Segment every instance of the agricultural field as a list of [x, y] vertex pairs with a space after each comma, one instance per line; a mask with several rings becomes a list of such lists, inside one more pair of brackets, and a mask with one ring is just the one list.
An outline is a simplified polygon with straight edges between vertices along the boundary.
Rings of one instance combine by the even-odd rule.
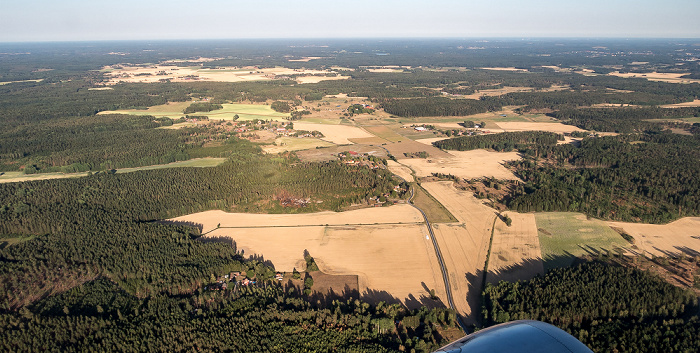
[[[497, 179], [505, 179], [514, 180], [518, 178], [510, 171], [502, 165], [507, 161], [518, 160], [522, 157], [516, 152], [491, 152], [484, 150], [474, 150], [470, 151], [456, 151], [442, 152], [450, 155], [446, 159], [431, 155], [427, 159], [419, 158], [411, 158], [401, 159], [400, 162], [414, 170], [417, 177], [425, 177], [430, 176], [434, 173], [450, 174], [462, 178], [468, 179], [484, 177], [493, 177]], [[390, 151], [394, 152], [387, 146]]]
[[672, 104], [664, 105], [660, 106], [663, 108], [667, 108], [686, 107], [699, 107], [700, 105], [700, 100], [696, 99], [691, 102], [687, 102]]
[[345, 152], [351, 151], [363, 154], [367, 154], [373, 156], [381, 158], [387, 158], [386, 151], [380, 148], [373, 146], [358, 144], [352, 145], [334, 145], [330, 147], [317, 148], [297, 151], [295, 153], [300, 159], [306, 162], [321, 162], [333, 160], [338, 160], [338, 153]]
[[[432, 146], [421, 143], [408, 139], [404, 139], [403, 141], [395, 143], [390, 143], [383, 146], [389, 151], [390, 155], [391, 154], [403, 163], [406, 160], [412, 160], [414, 159], [405, 155], [406, 154], [413, 154], [422, 152], [426, 152], [428, 156], [428, 159], [448, 159], [452, 157], [449, 153]], [[417, 159], [426, 160], [421, 158]]]
[[387, 160], [387, 166], [390, 171], [395, 174], [402, 178], [408, 182], [413, 182], [414, 180], [411, 169], [397, 162], [392, 160]]
[[524, 214], [513, 212], [503, 212], [502, 215], [510, 217], [513, 223], [509, 227], [500, 219], [496, 221], [489, 261], [487, 279], [488, 283], [497, 283], [502, 280], [509, 281], [527, 280], [544, 273], [544, 269], [537, 228], [534, 214]]
[[239, 82], [272, 80], [287, 77], [294, 75], [299, 77], [298, 83], [314, 83], [327, 80], [345, 79], [349, 77], [339, 76], [324, 76], [334, 71], [326, 70], [291, 69], [282, 67], [268, 68], [258, 68], [253, 66], [239, 67], [205, 68], [201, 66], [196, 66], [152, 65], [144, 65], [134, 66], [125, 64], [106, 66], [101, 70], [108, 78], [105, 85], [114, 85], [118, 83], [152, 83], [169, 81], [174, 82], [194, 82], [198, 81], [219, 82]]
[[646, 253], [644, 254], [659, 256], [676, 256], [680, 254], [684, 254], [692, 256], [696, 256], [700, 255], [700, 217], [686, 217], [668, 224], [662, 225], [618, 222], [607, 222], [609, 226], [621, 230], [630, 235], [634, 238], [634, 243], [633, 252]]
[[[391, 302], [401, 302], [412, 308], [423, 306], [442, 306], [442, 302], [430, 300], [428, 290], [434, 289], [439, 298], [445, 298], [444, 287], [436, 257], [420, 213], [408, 204], [387, 207], [357, 210], [338, 213], [332, 212], [293, 215], [247, 214], [225, 213], [221, 211], [209, 211], [177, 218], [170, 220], [177, 222], [194, 222], [202, 225], [207, 237], [230, 237], [245, 256], [259, 256], [273, 263], [277, 271], [303, 270], [305, 266], [303, 255], [305, 250], [311, 254], [322, 272], [332, 275], [358, 275], [360, 294], [370, 302], [386, 301]], [[336, 292], [342, 292], [343, 288], [337, 288]]]
[[322, 140], [340, 145], [349, 144], [354, 144], [350, 139], [365, 138], [372, 138], [374, 136], [360, 128], [353, 126], [333, 124], [322, 124], [299, 121], [295, 121], [294, 126], [295, 130], [317, 131], [321, 132], [324, 136]]
[[604, 222], [596, 219], [589, 218], [583, 214], [570, 212], [543, 212], [535, 213], [535, 217], [545, 271], [558, 267], [565, 267], [571, 265], [577, 257], [588, 255], [595, 255], [599, 252], [612, 251], [617, 248], [625, 248], [631, 245]]
[[631, 72], [627, 73], [621, 73], [616, 71], [608, 74], [614, 76], [626, 78], [645, 78], [650, 81], [654, 81], [672, 83], [680, 83], [685, 84], [696, 83], [700, 83], [700, 80], [694, 79], [681, 78], [681, 76], [687, 75], [689, 73], [661, 73], [657, 72], [643, 73], [635, 73]]
[[[220, 158], [208, 157], [206, 158], [199, 158], [165, 164], [130, 168], [125, 168], [117, 169], [115, 173], [125, 173], [134, 172], [142, 170], [148, 170], [185, 167], [212, 167], [217, 166], [225, 162], [227, 158]], [[58, 179], [80, 177], [89, 175], [89, 172], [77, 173], [49, 173], [23, 174], [23, 172], [5, 172], [0, 174], [0, 183], [17, 182], [36, 180]]]
[[201, 225], [203, 234], [213, 230], [219, 227], [224, 228], [278, 227], [315, 226], [338, 225], [336, 226], [351, 225], [399, 224], [422, 223], [424, 218], [416, 209], [407, 204], [398, 204], [390, 207], [368, 208], [342, 212], [336, 212], [328, 211], [308, 214], [262, 214], [240, 213], [229, 213], [218, 210], [214, 210], [196, 213], [175, 218], [168, 220], [174, 222], [185, 222]]
[[413, 183], [412, 185], [414, 192], [413, 199], [411, 200], [414, 205], [422, 210], [431, 224], [438, 223], [448, 223], [457, 222], [457, 219], [441, 204], [424, 189], [420, 185]]
[[535, 91], [542, 92], [550, 92], [555, 91], [566, 90], [570, 88], [567, 86], [553, 86], [546, 89], [537, 90], [531, 87], [505, 87], [498, 89], [492, 89], [476, 90], [475, 93], [468, 95], [463, 95], [460, 97], [477, 100], [484, 96], [492, 97], [497, 96], [501, 96], [509, 93], [520, 92], [531, 92]]
[[439, 245], [449, 278], [455, 304], [456, 310], [467, 318], [468, 323], [475, 323], [476, 317], [480, 309], [480, 298], [483, 282], [483, 274], [493, 222], [496, 217], [496, 212], [475, 198], [472, 193], [456, 189], [451, 182], [431, 182], [422, 184], [423, 187], [458, 220], [454, 223], [433, 224], [433, 228], [436, 239]]
[[572, 125], [566, 125], [561, 123], [553, 122], [548, 123], [544, 122], [497, 122], [494, 124], [506, 132], [517, 131], [544, 131], [558, 133], [570, 133], [576, 131], [587, 131]]
[[[233, 103], [234, 104], [222, 104], [223, 108], [208, 112], [199, 112], [187, 114], [191, 116], [206, 116], [211, 119], [224, 120], [233, 120], [234, 115], [238, 115], [240, 120], [252, 120], [257, 119], [279, 121], [285, 121], [289, 114], [277, 112], [271, 109], [269, 105]], [[125, 110], [103, 111], [98, 114], [118, 114], [141, 115], [151, 115], [155, 117], [167, 117], [172, 119], [176, 119], [185, 116], [183, 112], [192, 102], [172, 102], [162, 105], [154, 106], [144, 110], [132, 109]]]
[[285, 137], [282, 137], [275, 139], [274, 144], [261, 146], [264, 152], [273, 154], [290, 151], [295, 151], [334, 146], [333, 144], [316, 138], [307, 138]]
[[367, 131], [375, 136], [383, 139], [389, 142], [395, 143], [405, 141], [410, 139], [398, 133], [391, 126], [383, 125], [377, 125], [371, 126], [365, 125], [363, 128]]

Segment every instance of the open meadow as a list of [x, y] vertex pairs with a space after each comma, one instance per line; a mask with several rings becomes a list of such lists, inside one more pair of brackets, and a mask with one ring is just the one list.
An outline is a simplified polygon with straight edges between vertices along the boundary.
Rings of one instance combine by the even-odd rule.
[[542, 212], [535, 215], [544, 266], [545, 270], [560, 267], [565, 267], [571, 265], [576, 257], [587, 255], [595, 255], [599, 252], [612, 251], [616, 248], [625, 248], [631, 245], [604, 222], [596, 219], [588, 218], [585, 214], [570, 212]]

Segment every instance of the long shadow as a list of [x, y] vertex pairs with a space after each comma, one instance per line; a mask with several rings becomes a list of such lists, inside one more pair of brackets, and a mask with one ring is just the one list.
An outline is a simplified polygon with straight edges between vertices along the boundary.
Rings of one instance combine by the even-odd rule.
[[185, 226], [197, 229], [198, 230], [200, 235], [202, 234], [203, 230], [203, 224], [198, 223], [190, 221], [179, 221], [169, 220], [165, 219], [167, 220], [160, 220], [156, 221], [156, 222], [164, 224], [181, 226]]

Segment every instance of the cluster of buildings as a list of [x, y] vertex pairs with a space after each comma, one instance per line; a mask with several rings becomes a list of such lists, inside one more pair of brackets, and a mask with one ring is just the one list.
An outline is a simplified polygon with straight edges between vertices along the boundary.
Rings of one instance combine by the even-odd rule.
[[[248, 286], [253, 285], [258, 282], [254, 279], [247, 278], [245, 274], [239, 271], [235, 272], [231, 272], [228, 274], [218, 277], [215, 282], [208, 285], [204, 287], [204, 290], [215, 291], [222, 291], [227, 289], [230, 284], [235, 284], [237, 283], [242, 286]], [[274, 278], [279, 281], [282, 281], [284, 277], [281, 272], [277, 272]]]

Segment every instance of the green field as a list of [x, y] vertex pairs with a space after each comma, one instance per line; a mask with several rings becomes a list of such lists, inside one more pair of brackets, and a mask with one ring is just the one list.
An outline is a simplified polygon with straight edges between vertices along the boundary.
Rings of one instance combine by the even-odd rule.
[[595, 219], [589, 219], [581, 213], [565, 212], [544, 212], [535, 214], [536, 224], [538, 228], [538, 232], [545, 271], [558, 267], [563, 267], [571, 265], [577, 256], [594, 255], [601, 251], [611, 250], [629, 245], [622, 237], [603, 222]]
[[[252, 120], [257, 119], [281, 121], [285, 120], [290, 114], [280, 113], [273, 110], [268, 105], [246, 104], [235, 103], [233, 104], [222, 104], [223, 108], [221, 109], [208, 112], [200, 112], [189, 114], [191, 116], [207, 116], [212, 119], [225, 120], [232, 120], [235, 114], [239, 115], [239, 120]], [[192, 102], [180, 102], [150, 107], [145, 110], [131, 109], [102, 112], [102, 114], [109, 114], [151, 115], [155, 117], [167, 117], [172, 119], [176, 119], [184, 116], [183, 110], [189, 106]]]
[[431, 223], [440, 223], [457, 222], [457, 219], [440, 203], [421, 187], [415, 183], [410, 183], [414, 189], [414, 196], [412, 200], [412, 203], [423, 211]]

